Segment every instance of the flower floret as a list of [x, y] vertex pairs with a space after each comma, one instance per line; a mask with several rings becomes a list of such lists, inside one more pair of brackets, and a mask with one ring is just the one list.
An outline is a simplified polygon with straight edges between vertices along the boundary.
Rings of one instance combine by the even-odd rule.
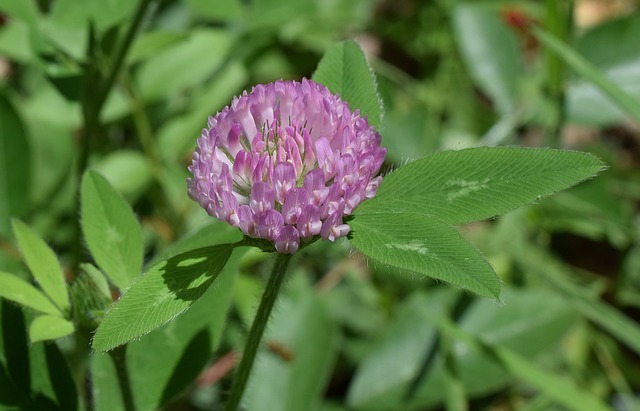
[[347, 104], [321, 84], [303, 78], [302, 82], [284, 81], [255, 86], [250, 92], [234, 98], [231, 104], [209, 120], [198, 141], [189, 170], [193, 176], [187, 180], [189, 196], [200, 204], [209, 214], [238, 228], [247, 236], [272, 242], [279, 253], [295, 253], [303, 240], [319, 237], [332, 241], [347, 235], [350, 229], [343, 219], [354, 211], [360, 203], [375, 196], [381, 181], [377, 175], [386, 155], [386, 149], [380, 146], [380, 136], [357, 109], [352, 112]]

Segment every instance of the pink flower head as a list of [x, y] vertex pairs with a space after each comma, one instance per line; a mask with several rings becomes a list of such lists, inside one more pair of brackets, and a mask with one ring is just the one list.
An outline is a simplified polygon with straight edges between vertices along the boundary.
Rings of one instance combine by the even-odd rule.
[[358, 110], [351, 111], [348, 105], [322, 85], [303, 78], [302, 82], [284, 81], [255, 86], [250, 93], [234, 98], [231, 105], [209, 119], [208, 129], [203, 130], [189, 170], [194, 176], [187, 180], [189, 196], [196, 201], [211, 215], [239, 228], [247, 236], [272, 242], [278, 252], [295, 253], [303, 240], [319, 236], [332, 241], [349, 233], [349, 226], [343, 222], [343, 217], [351, 214], [361, 202], [375, 196], [382, 177], [376, 177], [386, 154], [386, 149], [380, 146], [380, 136]]

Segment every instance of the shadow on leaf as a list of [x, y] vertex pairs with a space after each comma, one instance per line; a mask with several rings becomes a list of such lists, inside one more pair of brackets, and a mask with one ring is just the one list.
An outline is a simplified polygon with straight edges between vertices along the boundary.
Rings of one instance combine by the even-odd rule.
[[218, 277], [225, 266], [234, 248], [234, 244], [221, 244], [213, 246], [201, 248], [177, 255], [159, 263], [147, 270], [113, 306], [105, 316], [94, 337], [93, 346], [95, 350], [106, 351], [140, 337], [166, 323], [185, 311], [202, 296]]
[[162, 276], [167, 289], [179, 299], [194, 302], [198, 300], [207, 290], [220, 273], [231, 255], [232, 249], [229, 244], [224, 244], [197, 249], [169, 258], [164, 264], [160, 263], [157, 267]]

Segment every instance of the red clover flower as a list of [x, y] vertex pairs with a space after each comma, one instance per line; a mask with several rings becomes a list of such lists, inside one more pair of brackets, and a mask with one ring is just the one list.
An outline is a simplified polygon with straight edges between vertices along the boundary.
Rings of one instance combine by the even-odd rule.
[[279, 253], [295, 253], [303, 240], [320, 236], [331, 241], [348, 234], [350, 229], [342, 218], [351, 214], [361, 202], [374, 196], [382, 179], [377, 174], [384, 160], [386, 149], [380, 146], [381, 137], [358, 110], [351, 111], [347, 104], [321, 84], [303, 78], [302, 82], [284, 81], [255, 86], [250, 93], [234, 98], [231, 104], [213, 117], [209, 117], [208, 128], [203, 130], [189, 170], [194, 176], [187, 180], [189, 196], [203, 207], [208, 214], [239, 228], [246, 236], [271, 241]]

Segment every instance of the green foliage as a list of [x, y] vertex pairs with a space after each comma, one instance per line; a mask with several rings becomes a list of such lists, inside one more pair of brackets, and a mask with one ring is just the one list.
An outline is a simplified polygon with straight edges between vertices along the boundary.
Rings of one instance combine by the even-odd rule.
[[142, 266], [142, 241], [140, 227], [131, 209], [121, 196], [114, 190], [105, 178], [95, 171], [89, 171], [83, 176], [81, 189], [82, 215], [82, 229], [89, 249], [97, 264], [115, 285], [121, 289], [126, 289], [134, 278], [140, 273]]
[[110, 310], [106, 315], [94, 337], [92, 345], [96, 350], [107, 351], [142, 336], [172, 319], [183, 312], [200, 298], [220, 275], [234, 247], [228, 243], [188, 251], [158, 263], [146, 271], [131, 287], [127, 292]]
[[10, 233], [9, 217], [20, 217], [28, 210], [30, 167], [30, 153], [29, 146], [23, 125], [17, 113], [6, 97], [0, 94], [0, 145], [1, 149], [0, 154], [0, 235], [6, 238]]
[[[589, 30], [575, 42], [575, 51], [598, 70], [610, 81], [636, 101], [640, 101], [640, 69], [640, 49], [634, 39], [640, 35], [640, 17], [637, 13], [617, 19], [608, 21]], [[586, 125], [610, 125], [618, 123], [628, 117], [624, 109], [611, 98], [607, 97], [597, 84], [586, 76], [581, 75], [573, 81], [567, 91], [567, 111], [571, 119]], [[616, 48], [610, 45], [616, 43]]]
[[[184, 391], [207, 363], [221, 341], [231, 297], [231, 291], [234, 285], [234, 274], [240, 254], [236, 252], [230, 259], [223, 273], [216, 279], [215, 286], [209, 287], [200, 298], [184, 313], [170, 322], [138, 339], [127, 344], [126, 357], [132, 388], [137, 395], [134, 399], [137, 409], [156, 409]], [[91, 356], [91, 368], [94, 378], [94, 391], [96, 410], [110, 411], [116, 409], [125, 409], [121, 397], [118, 379], [113, 360], [110, 356], [101, 353]]]
[[461, 237], [458, 231], [439, 220], [414, 212], [399, 211], [381, 214], [362, 212], [358, 212], [350, 225], [353, 231], [351, 242], [355, 248], [377, 261], [447, 282], [485, 297], [498, 298], [500, 293], [500, 281], [491, 267], [477, 251]]
[[249, 384], [251, 390], [246, 393], [245, 398], [247, 410], [277, 409], [285, 411], [292, 410], [312, 409], [319, 404], [324, 386], [335, 359], [335, 346], [337, 335], [337, 329], [329, 316], [325, 307], [307, 284], [301, 284], [293, 284], [286, 299], [281, 299], [274, 310], [275, 314], [270, 322], [268, 331], [265, 335], [266, 346], [256, 360], [256, 366]]
[[454, 8], [453, 25], [462, 55], [471, 75], [484, 92], [488, 94], [496, 106], [497, 113], [504, 114], [515, 111], [518, 107], [520, 91], [519, 81], [524, 74], [522, 68], [522, 58], [517, 38], [492, 10], [485, 6], [468, 3], [463, 3]]
[[[47, 344], [43, 342], [28, 343], [26, 334], [24, 313], [19, 308], [0, 300], [0, 379], [2, 386], [0, 393], [0, 407], [11, 410], [36, 409], [67, 410], [74, 411], [78, 409], [78, 393], [65, 358], [56, 344]], [[49, 370], [55, 370], [55, 372], [45, 372]]]
[[66, 336], [74, 332], [74, 327], [73, 323], [58, 316], [47, 315], [43, 315], [34, 319], [31, 324], [29, 330], [29, 338], [32, 343], [44, 340], [52, 340]]
[[545, 31], [536, 30], [536, 37], [547, 47], [561, 58], [572, 69], [577, 73], [593, 84], [619, 107], [623, 110], [636, 121], [640, 121], [640, 100], [631, 96], [617, 85], [608, 79], [599, 71], [575, 51]]
[[[231, 39], [228, 33], [222, 30], [201, 29], [193, 31], [188, 38], [146, 59], [137, 72], [140, 92], [145, 99], [156, 100], [171, 93], [198, 85], [217, 70], [222, 63], [224, 57], [231, 45]], [[175, 62], [182, 62], [176, 65]]]
[[[384, 410], [567, 409], [571, 410], [638, 409], [640, 326], [632, 315], [640, 305], [639, 183], [637, 145], [640, 8], [629, 3], [622, 16], [591, 26], [582, 21], [584, 2], [519, 2], [260, 0], [74, 1], [0, 0], [0, 403], [0, 410], [78, 410], [221, 409], [228, 401], [240, 354], [258, 346], [258, 357], [242, 402], [248, 410]], [[212, 218], [186, 196], [185, 179], [196, 138], [211, 116], [255, 84], [313, 76], [375, 124], [388, 151], [377, 196], [365, 202], [345, 221], [351, 228], [351, 241], [316, 241], [293, 256], [282, 291], [260, 347], [247, 339], [274, 256], [247, 245], [239, 230]], [[600, 18], [618, 12], [604, 4]], [[603, 171], [607, 163], [610, 169], [593, 180], [571, 187]]]
[[358, 208], [352, 224], [352, 243], [358, 250], [380, 262], [445, 281], [483, 296], [499, 298], [500, 282], [490, 266], [449, 224], [460, 224], [493, 217], [575, 184], [594, 175], [605, 167], [601, 161], [589, 154], [565, 151], [515, 148], [490, 148], [486, 147], [440, 153], [406, 165], [386, 177], [377, 197]]
[[489, 218], [502, 214], [574, 185], [605, 169], [606, 165], [602, 161], [590, 154], [577, 152], [541, 149], [530, 149], [510, 147], [483, 147], [462, 150], [442, 152], [408, 164], [391, 173], [385, 178], [377, 196], [359, 209], [358, 213], [380, 214], [412, 212], [426, 214], [450, 224], [462, 224]]
[[344, 101], [348, 102], [352, 109], [360, 109], [363, 114], [368, 116], [369, 123], [380, 129], [382, 121], [382, 101], [377, 92], [376, 80], [359, 45], [354, 41], [345, 41], [332, 46], [324, 55], [312, 77], [313, 80], [323, 84], [333, 93], [339, 94]]
[[46, 294], [57, 306], [63, 312], [68, 312], [70, 308], [63, 271], [55, 254], [43, 240], [25, 224], [18, 220], [13, 220], [13, 230], [18, 244], [27, 264], [33, 275]]
[[[488, 300], [478, 300], [465, 306], [463, 313], [455, 324], [446, 320], [448, 312], [456, 305], [460, 306], [460, 296], [450, 291], [429, 293], [415, 292], [404, 302], [384, 335], [364, 360], [349, 391], [349, 403], [356, 409], [380, 410], [385, 409], [398, 409], [404, 404], [410, 409], [418, 409], [443, 402], [447, 386], [447, 367], [444, 356], [443, 344], [447, 337], [462, 336], [452, 349], [453, 362], [464, 391], [471, 396], [478, 396], [500, 388], [508, 382], [509, 371], [505, 369], [500, 357], [496, 356], [492, 348], [481, 347], [485, 343], [490, 347], [499, 347], [510, 355], [519, 359], [539, 356], [556, 344], [558, 340], [576, 320], [576, 315], [562, 298], [545, 292], [535, 291], [521, 291], [506, 289], [503, 298], [508, 310]], [[416, 323], [421, 324], [420, 330], [415, 328]]]
[[60, 315], [60, 309], [53, 304], [44, 294], [27, 282], [12, 274], [0, 272], [0, 296], [7, 299], [46, 314], [56, 315]]

